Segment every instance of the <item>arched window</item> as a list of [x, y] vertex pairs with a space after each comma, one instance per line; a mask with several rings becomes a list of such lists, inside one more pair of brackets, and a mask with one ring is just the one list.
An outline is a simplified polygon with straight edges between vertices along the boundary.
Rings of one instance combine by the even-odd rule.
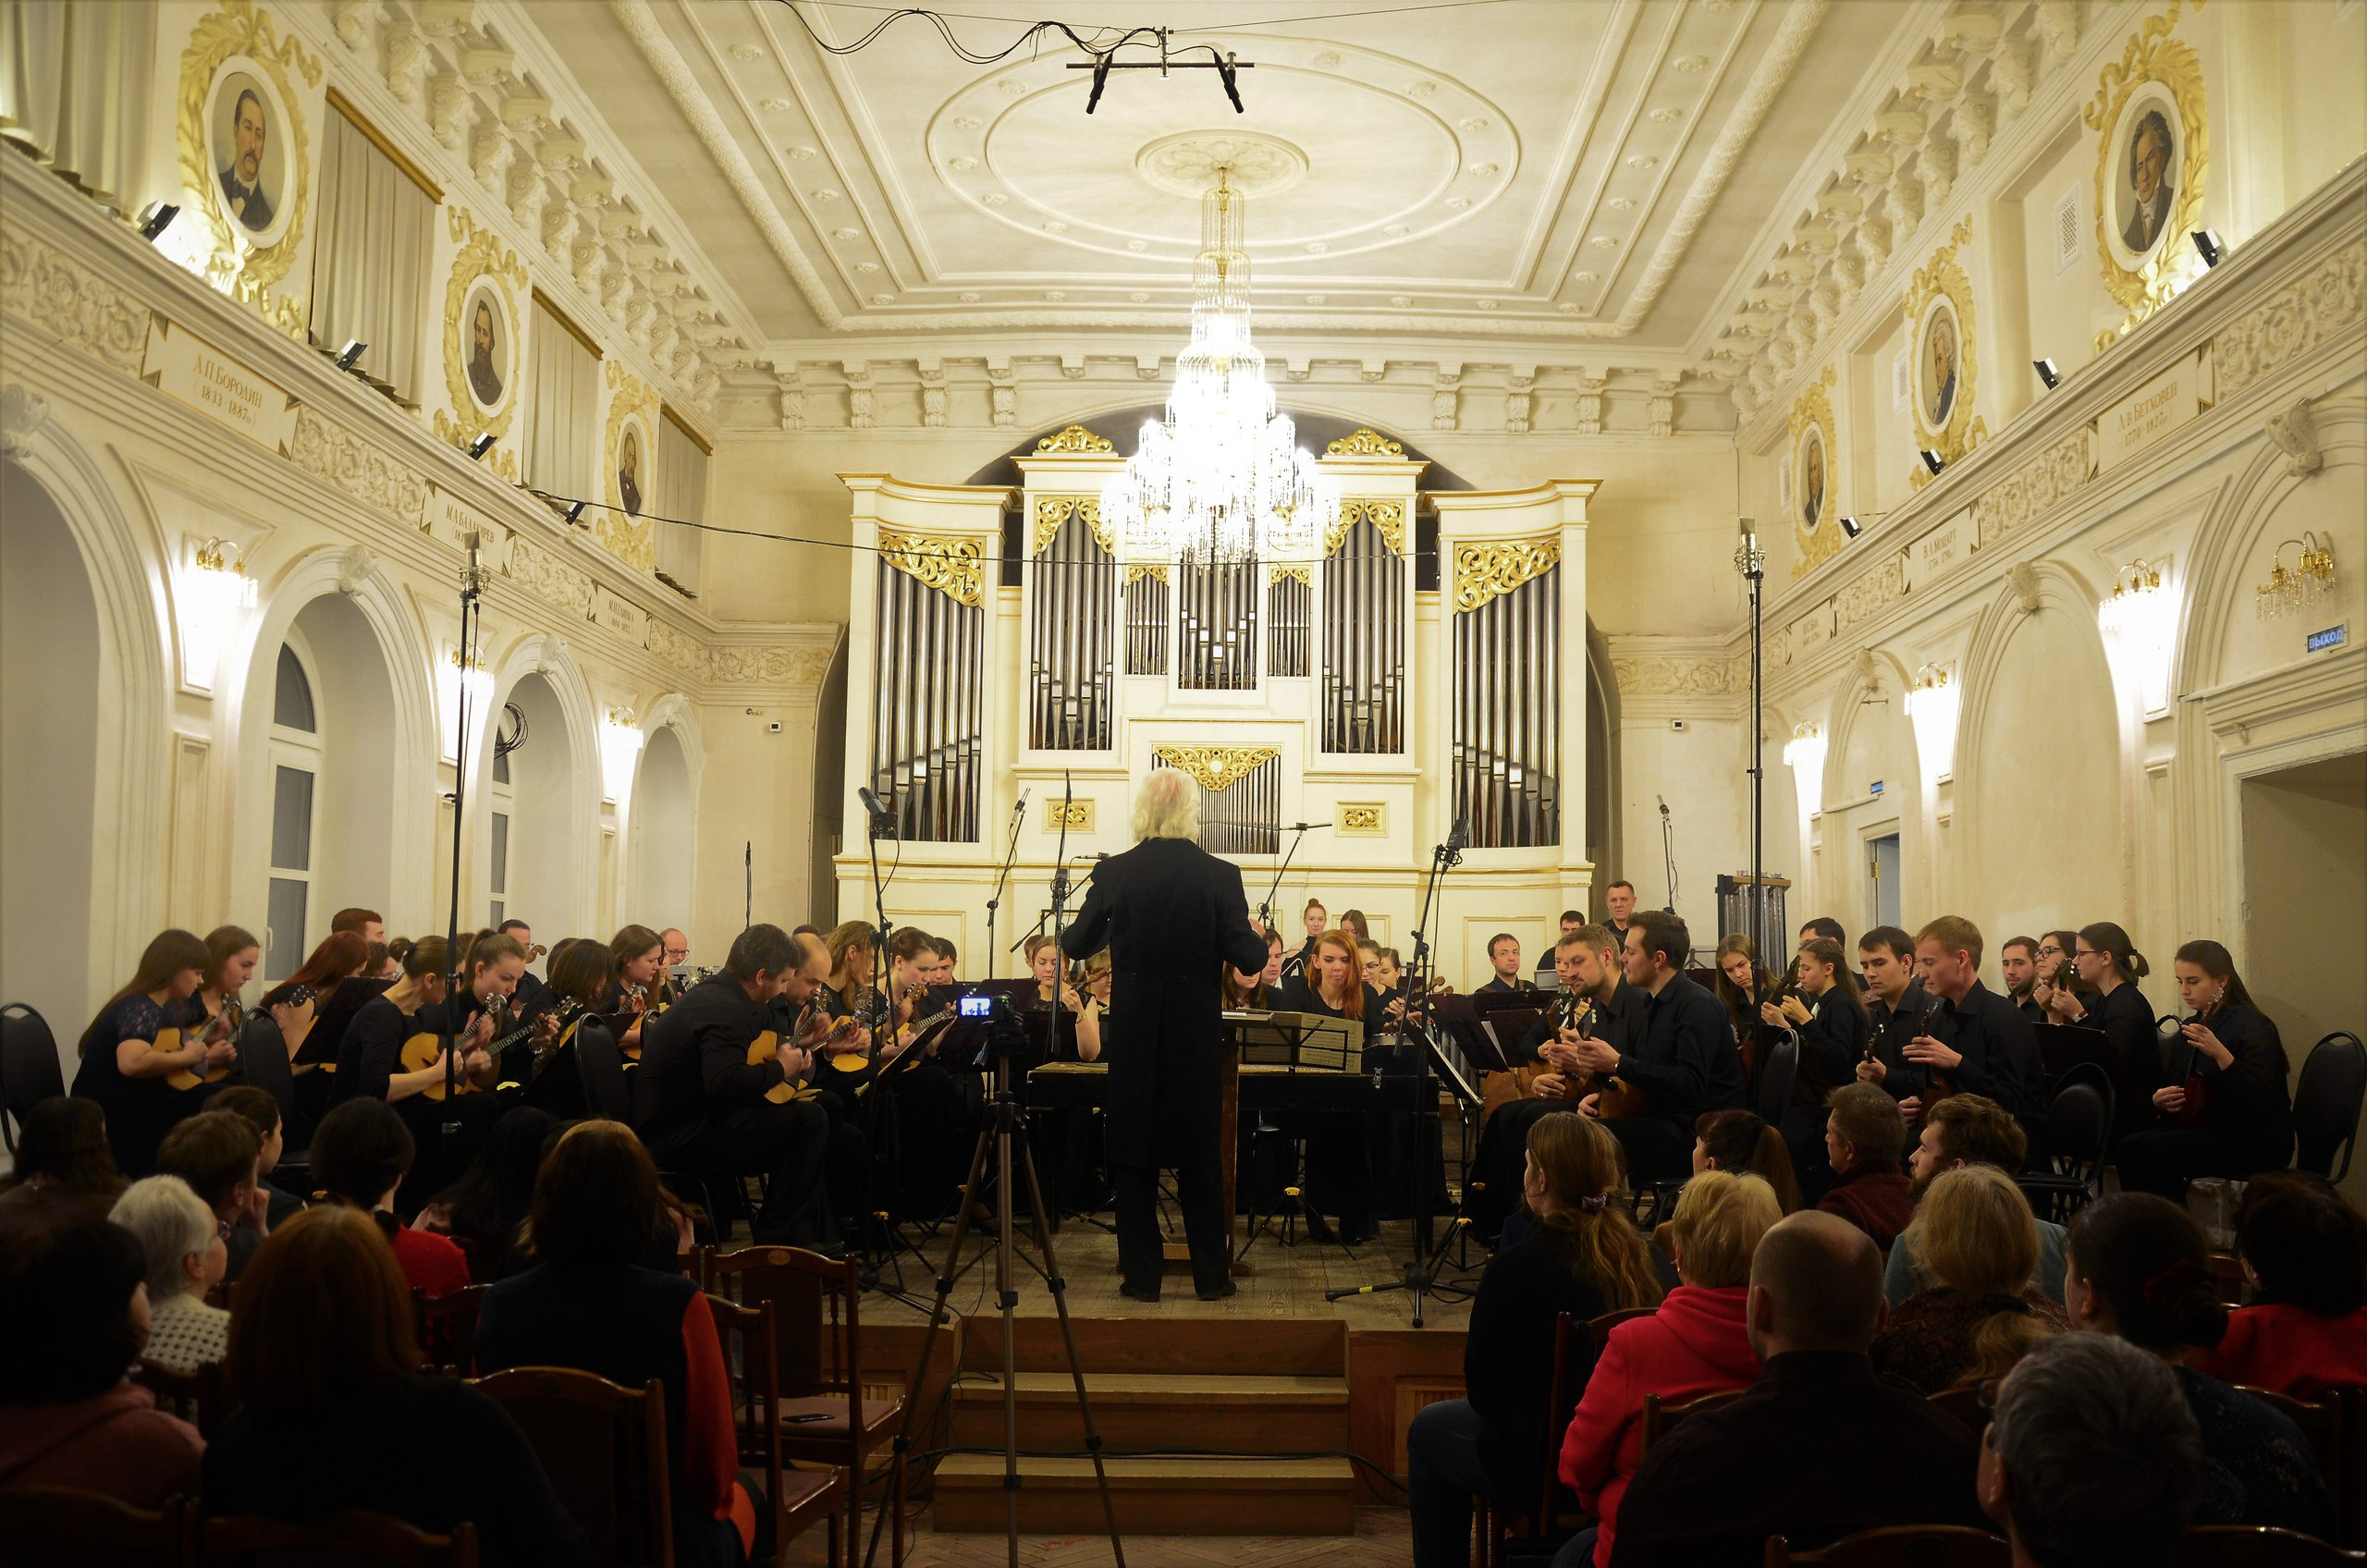
[[268, 978], [285, 977], [300, 967], [309, 949], [312, 888], [315, 863], [316, 827], [315, 795], [325, 758], [314, 696], [316, 680], [301, 635], [292, 633], [277, 654], [269, 747], [272, 795], [265, 973]]

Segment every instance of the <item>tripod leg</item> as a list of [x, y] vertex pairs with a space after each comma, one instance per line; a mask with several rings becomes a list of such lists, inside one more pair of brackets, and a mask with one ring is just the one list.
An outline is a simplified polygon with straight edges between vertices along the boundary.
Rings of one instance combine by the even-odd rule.
[[1094, 1464], [1116, 1568], [1124, 1568], [1123, 1552], [1102, 1451], [1102, 1444], [1093, 1416], [1065, 1297], [1065, 1280], [1059, 1271], [1049, 1231], [1044, 1226], [1045, 1204], [1022, 1122], [1020, 1158], [1036, 1225], [1047, 1283], [1055, 1305], [1086, 1438], [1086, 1447]]
[[[1005, 1437], [1004, 1450], [1009, 1568], [1019, 1568], [1018, 1531], [1019, 1490], [1015, 1352], [1015, 1292], [1012, 1287], [1012, 1132], [1009, 1120], [1012, 1108], [1005, 1102], [997, 1106], [995, 1139], [999, 1190], [997, 1208], [997, 1282], [1003, 1356], [1002, 1394]], [[1041, 1241], [1041, 1208], [1036, 1211]]]

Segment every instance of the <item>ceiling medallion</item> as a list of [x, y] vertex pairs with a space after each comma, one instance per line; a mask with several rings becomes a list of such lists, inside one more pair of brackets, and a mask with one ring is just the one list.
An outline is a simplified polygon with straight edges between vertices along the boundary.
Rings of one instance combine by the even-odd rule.
[[728, 51], [733, 59], [744, 62], [750, 62], [760, 58], [764, 53], [762, 49], [756, 45], [745, 43], [731, 44]]
[[806, 161], [817, 155], [817, 149], [807, 145], [796, 145], [785, 149], [785, 155], [792, 161]]
[[1261, 133], [1196, 130], [1162, 137], [1145, 144], [1134, 157], [1137, 174], [1155, 189], [1197, 201], [1218, 181], [1220, 170], [1227, 171], [1230, 187], [1241, 195], [1273, 195], [1298, 183], [1308, 171], [1306, 153], [1291, 142]]
[[1673, 68], [1681, 73], [1687, 74], [1695, 74], [1704, 69], [1709, 62], [1705, 55], [1692, 55], [1679, 57], [1672, 62]]

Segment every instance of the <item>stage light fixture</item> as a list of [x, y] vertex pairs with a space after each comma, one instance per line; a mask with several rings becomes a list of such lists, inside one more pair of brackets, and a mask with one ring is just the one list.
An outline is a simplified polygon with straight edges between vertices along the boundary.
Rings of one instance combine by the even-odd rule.
[[577, 500], [570, 503], [565, 509], [564, 515], [567, 521], [571, 524], [578, 524], [588, 505], [588, 501]]
[[480, 460], [492, 449], [497, 438], [491, 432], [485, 432], [479, 435], [469, 443], [466, 449], [471, 459]]
[[1922, 448], [1919, 455], [1932, 474], [1938, 475], [1943, 470], [1945, 460], [1936, 449]]
[[151, 201], [141, 209], [137, 221], [138, 231], [145, 240], [153, 243], [157, 240], [175, 220], [180, 209], [177, 204], [160, 201]]
[[2220, 238], [2214, 229], [2206, 228], [2192, 231], [2190, 239], [2207, 268], [2215, 267], [2223, 257], [2225, 249]]
[[1839, 519], [1839, 525], [1846, 537], [1853, 540], [1858, 537], [1862, 531], [1862, 525], [1858, 519], [1852, 516], [1845, 516]]
[[369, 346], [361, 339], [349, 339], [336, 357], [336, 366], [341, 371], [351, 371]]
[[2055, 361], [2050, 357], [2033, 361], [2034, 368], [2047, 389], [2052, 390], [2060, 386], [2061, 373]]

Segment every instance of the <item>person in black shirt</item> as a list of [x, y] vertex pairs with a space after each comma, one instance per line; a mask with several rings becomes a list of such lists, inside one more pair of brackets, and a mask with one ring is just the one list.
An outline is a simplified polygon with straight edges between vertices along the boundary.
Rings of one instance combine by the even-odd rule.
[[[160, 933], [147, 947], [132, 979], [102, 1008], [81, 1036], [72, 1094], [96, 1102], [105, 1110], [108, 1138], [117, 1169], [132, 1179], [154, 1172], [157, 1145], [178, 1121], [202, 1109], [212, 1088], [202, 1082], [204, 1071], [234, 1060], [236, 1047], [227, 1040], [206, 1045], [198, 1035], [186, 1036], [176, 1051], [154, 1050], [161, 1031], [178, 1027], [178, 1008], [201, 987], [210, 955], [202, 937], [178, 928]], [[182, 1072], [199, 1075], [195, 1087], [177, 1090], [166, 1080]]]
[[1637, 901], [1636, 889], [1631, 882], [1622, 879], [1608, 884], [1604, 895], [1607, 916], [1605, 926], [1624, 944], [1626, 932], [1631, 928]]
[[2004, 1106], [2022, 1122], [2033, 1148], [2039, 1146], [2044, 1118], [2038, 1049], [2031, 1023], [2008, 1000], [1985, 987], [1978, 976], [1984, 938], [1973, 922], [1957, 916], [1944, 916], [1926, 925], [1917, 937], [1916, 961], [1925, 989], [1941, 1003], [1928, 1031], [1910, 1039], [1902, 1052], [1908, 1062], [1926, 1071], [1925, 1093], [1901, 1100], [1903, 1111], [1914, 1121], [1931, 1098], [1956, 1092], [1977, 1093]]
[[[1377, 1200], [1369, 1146], [1375, 1130], [1367, 1118], [1345, 1111], [1315, 1114], [1303, 1127], [1306, 1145], [1308, 1228], [1317, 1241], [1333, 1240], [1323, 1212], [1340, 1216], [1337, 1239], [1347, 1247], [1358, 1244], [1376, 1234]], [[1277, 1010], [1347, 1020], [1358, 1027], [1360, 1044], [1368, 1050], [1384, 1028], [1386, 1004], [1378, 991], [1360, 977], [1357, 939], [1344, 928], [1318, 937], [1316, 956], [1302, 975], [1285, 983]]]
[[2038, 981], [2037, 972], [2039, 942], [2035, 937], [2018, 936], [2007, 939], [2000, 948], [2001, 975], [2005, 982], [2006, 998], [2034, 1023], [2051, 1022], [2044, 1008], [2037, 1001], [2033, 993]]
[[1915, 972], [1913, 937], [1900, 928], [1882, 925], [1863, 934], [1858, 950], [1865, 980], [1870, 1033], [1869, 1052], [1855, 1068], [1858, 1081], [1875, 1083], [1900, 1102], [1922, 1095], [1925, 1085], [1924, 1071], [1907, 1060], [1904, 1047], [1917, 1035], [1926, 1032], [1925, 1019], [1938, 1005], [1923, 989]]
[[1534, 991], [1537, 986], [1520, 974], [1521, 947], [1518, 939], [1510, 933], [1500, 933], [1489, 939], [1488, 951], [1493, 974], [1492, 978], [1474, 988], [1477, 992], [1504, 994]]
[[2152, 1120], [2122, 1140], [2115, 1153], [2123, 1191], [2149, 1192], [2182, 1204], [2189, 1182], [2201, 1176], [2246, 1179], [2263, 1170], [2284, 1169], [2291, 1159], [2295, 1138], [2287, 1059], [2275, 1025], [2257, 1010], [2222, 943], [2200, 938], [2181, 946], [2173, 963], [2181, 999], [2192, 1011], [2182, 1024], [2178, 1053], [2184, 1063], [2152, 1098]]
[[1794, 1094], [1783, 1115], [1783, 1132], [1792, 1154], [1806, 1203], [1815, 1205], [1834, 1178], [1823, 1149], [1828, 1097], [1834, 1089], [1857, 1082], [1857, 1069], [1864, 1057], [1872, 1029], [1855, 978], [1846, 968], [1843, 948], [1832, 938], [1818, 936], [1802, 942], [1797, 959], [1797, 992], [1760, 1004], [1760, 1021], [1774, 1029], [1793, 1028], [1799, 1043]]
[[1576, 1048], [1581, 1035], [1618, 1043], [1642, 996], [1626, 986], [1619, 961], [1617, 941], [1603, 925], [1584, 925], [1560, 940], [1555, 949], [1556, 1003], [1569, 1003], [1574, 1023], [1564, 1028], [1561, 1005], [1545, 1011], [1514, 1048], [1515, 1062], [1538, 1065], [1528, 1081], [1527, 1096], [1502, 1103], [1488, 1117], [1473, 1158], [1464, 1212], [1478, 1234], [1492, 1241], [1519, 1200], [1522, 1162], [1530, 1127], [1544, 1115], [1575, 1109], [1578, 1098]]
[[1282, 962], [1279, 974], [1273, 977], [1275, 982], [1283, 983], [1302, 978], [1314, 958], [1318, 942], [1329, 925], [1328, 912], [1319, 900], [1310, 898], [1302, 911], [1306, 935], [1305, 942]]
[[[1626, 1151], [1628, 1170], [1637, 1180], [1682, 1179], [1689, 1173], [1695, 1124], [1699, 1114], [1741, 1104], [1741, 1060], [1724, 1009], [1712, 994], [1682, 973], [1690, 952], [1690, 935], [1682, 920], [1662, 911], [1637, 913], [1626, 937], [1623, 959], [1627, 984], [1639, 996], [1620, 1043], [1588, 1039], [1575, 1047], [1576, 1068], [1600, 1082], [1615, 1078], [1627, 1088], [1626, 1114], [1605, 1120]], [[1580, 1100], [1582, 1114], [1605, 1116], [1600, 1090]], [[1643, 1097], [1640, 1114], [1632, 1100], [1637, 1093]]]
[[2085, 926], [2077, 933], [2074, 962], [2080, 978], [2091, 988], [2087, 994], [2067, 988], [2054, 991], [2048, 1011], [2064, 1023], [2099, 1030], [2104, 1034], [2120, 1066], [2113, 1074], [2117, 1100], [2116, 1137], [2148, 1123], [2152, 1095], [2166, 1084], [2152, 1007], [2136, 985], [2151, 972], [2145, 957], [2135, 950], [2126, 931], [2116, 923], [2104, 922]]

